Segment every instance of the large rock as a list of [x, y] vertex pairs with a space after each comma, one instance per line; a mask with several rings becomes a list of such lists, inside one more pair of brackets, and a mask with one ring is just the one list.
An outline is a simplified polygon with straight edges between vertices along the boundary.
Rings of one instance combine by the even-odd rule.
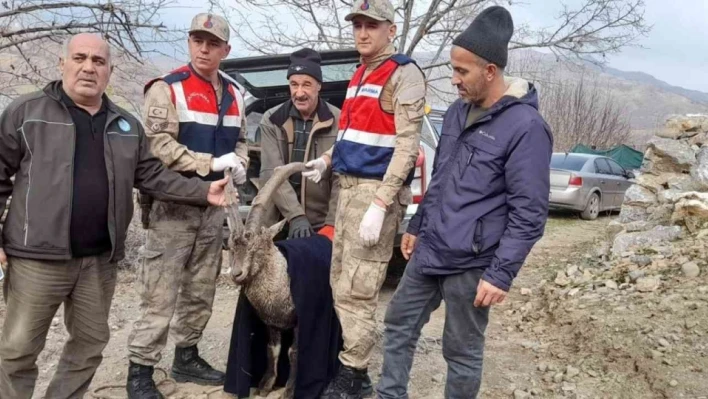
[[619, 219], [619, 223], [625, 224], [638, 221], [642, 221], [647, 220], [649, 215], [646, 208], [639, 206], [623, 205], [620, 212]]
[[704, 132], [708, 130], [708, 115], [695, 114], [691, 115], [671, 115], [666, 121], [666, 129], [673, 130], [683, 133]]
[[708, 133], [699, 133], [695, 136], [691, 137], [688, 141], [690, 145], [696, 145], [700, 147], [701, 146], [707, 143], [708, 143]]
[[668, 177], [672, 175], [678, 176], [681, 174], [664, 174], [656, 175], [645, 173], [636, 178], [636, 185], [639, 185], [655, 193], [655, 194], [659, 192], [664, 189], [668, 188]]
[[700, 189], [704, 190], [708, 189], [708, 146], [703, 146], [699, 151], [697, 158], [697, 162], [691, 170], [690, 174], [693, 180], [700, 185]]
[[662, 173], [668, 173], [672, 172], [681, 173], [688, 173], [692, 166], [696, 164], [696, 157], [694, 152], [688, 143], [681, 141], [655, 137], [649, 141], [642, 168], [645, 172], [658, 175]]
[[671, 223], [671, 219], [674, 211], [674, 204], [663, 204], [658, 206], [649, 208], [647, 210], [648, 214], [647, 221], [653, 223], [667, 225]]
[[623, 204], [647, 208], [657, 203], [657, 197], [653, 192], [646, 188], [638, 184], [634, 184], [626, 191]]
[[701, 132], [704, 132], [708, 130], [708, 116], [704, 115], [671, 115], [666, 122], [666, 128], [661, 131], [660, 133], [667, 136], [678, 134], [675, 138], [684, 137], [691, 137]]
[[703, 184], [694, 179], [692, 175], [686, 174], [672, 174], [667, 177], [667, 185], [669, 189], [673, 189], [683, 191], [698, 191], [703, 189]]
[[685, 193], [683, 191], [675, 189], [669, 189], [661, 192], [658, 196], [659, 202], [662, 204], [674, 204], [682, 198]]
[[631, 222], [624, 225], [624, 230], [627, 232], [634, 232], [647, 231], [652, 229], [658, 225], [659, 223], [651, 221], [634, 221], [636, 222]]
[[684, 194], [675, 204], [674, 211], [672, 215], [672, 223], [684, 223], [691, 232], [695, 232], [699, 228], [708, 221], [708, 193], [689, 192]]
[[682, 229], [680, 226], [658, 226], [648, 231], [642, 232], [623, 233], [617, 236], [614, 241], [612, 249], [612, 253], [616, 256], [629, 251], [633, 247], [643, 248], [661, 244], [668, 241], [674, 241], [681, 237]]

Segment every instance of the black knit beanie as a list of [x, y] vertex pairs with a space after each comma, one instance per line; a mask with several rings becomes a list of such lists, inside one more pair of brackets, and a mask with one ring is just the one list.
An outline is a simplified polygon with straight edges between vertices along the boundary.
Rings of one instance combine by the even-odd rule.
[[290, 78], [291, 75], [302, 74], [308, 75], [314, 78], [321, 83], [322, 81], [322, 73], [320, 65], [321, 61], [321, 55], [316, 51], [308, 48], [304, 48], [291, 54], [290, 59], [291, 63], [288, 69], [287, 78]]
[[504, 7], [498, 6], [492, 6], [482, 11], [472, 22], [468, 28], [454, 39], [453, 45], [459, 46], [492, 63], [502, 68], [506, 67], [508, 54], [508, 44], [514, 32], [514, 27], [512, 18], [510, 14]]

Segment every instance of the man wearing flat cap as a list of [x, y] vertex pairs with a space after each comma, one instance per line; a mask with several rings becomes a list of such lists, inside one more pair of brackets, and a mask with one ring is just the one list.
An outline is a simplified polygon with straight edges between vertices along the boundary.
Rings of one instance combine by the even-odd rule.
[[543, 234], [548, 211], [549, 167], [553, 143], [551, 131], [538, 111], [538, 96], [534, 86], [522, 79], [504, 78], [503, 72], [507, 62], [507, 47], [514, 30], [511, 15], [504, 7], [494, 6], [483, 10], [465, 31], [455, 39], [451, 50], [452, 82], [457, 88], [460, 99], [451, 105], [446, 113], [433, 167], [433, 177], [424, 198], [402, 239], [401, 249], [409, 263], [385, 314], [384, 355], [382, 374], [376, 390], [380, 399], [408, 398], [407, 387], [417, 341], [432, 312], [445, 300], [445, 322], [443, 336], [443, 356], [448, 364], [445, 399], [475, 398], [480, 390], [485, 335], [490, 307], [503, 301], [530, 250]]
[[[304, 48], [291, 54], [291, 63], [287, 72], [287, 77], [291, 96], [290, 100], [267, 111], [263, 116], [260, 124], [261, 140], [261, 186], [271, 178], [275, 168], [291, 162], [308, 162], [320, 156], [332, 146], [336, 141], [340, 110], [324, 101], [319, 95], [322, 83], [321, 59], [319, 53], [309, 48]], [[318, 183], [305, 179], [298, 173], [291, 176], [288, 184], [281, 185], [274, 199], [277, 212], [288, 221], [288, 238], [300, 238], [307, 237], [317, 231], [332, 238], [338, 197], [338, 187], [337, 178], [334, 174], [327, 172]], [[270, 220], [274, 224], [278, 220]]]
[[[171, 375], [177, 382], [191, 382], [204, 385], [223, 385], [225, 374], [213, 368], [199, 354], [197, 345], [210, 318], [221, 261], [223, 227], [225, 216], [223, 208], [190, 206], [155, 200], [149, 209], [146, 241], [136, 283], [140, 296], [140, 314], [128, 339], [129, 365], [127, 388], [129, 399], [162, 399], [151, 377], [170, 333], [176, 346]], [[230, 77], [218, 69], [221, 62], [230, 52], [228, 23], [223, 17], [203, 12], [193, 18], [189, 32], [188, 43], [190, 63], [148, 83], [145, 87], [144, 125], [152, 153], [173, 171], [206, 181], [221, 179], [226, 168], [233, 169], [235, 183], [241, 184], [246, 181], [247, 156], [245, 103], [237, 85]]]

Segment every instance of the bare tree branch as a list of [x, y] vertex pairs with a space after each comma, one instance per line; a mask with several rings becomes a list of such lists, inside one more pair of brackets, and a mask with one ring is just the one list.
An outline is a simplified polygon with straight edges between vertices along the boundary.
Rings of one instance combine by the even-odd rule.
[[58, 79], [57, 61], [62, 55], [60, 45], [64, 38], [85, 32], [99, 34], [112, 46], [114, 69], [113, 81], [121, 82], [110, 87], [114, 94], [129, 106], [137, 104], [142, 96], [140, 84], [149, 78], [144, 73], [155, 73], [156, 70], [145, 65], [147, 55], [160, 54], [178, 38], [177, 31], [168, 29], [159, 19], [159, 12], [169, 7], [175, 0], [92, 0], [70, 1], [44, 0], [11, 0], [0, 5], [5, 8], [0, 14], [0, 71], [1, 98], [11, 99], [27, 91], [35, 90], [51, 80]]
[[[262, 54], [268, 54], [292, 51], [300, 47], [308, 47], [320, 50], [354, 47], [351, 23], [343, 21], [342, 15], [347, 14], [352, 4], [351, 0], [209, 0], [210, 4], [228, 16], [237, 40], [250, 51]], [[606, 55], [636, 44], [636, 40], [651, 30], [644, 19], [644, 0], [579, 0], [574, 7], [563, 5], [552, 28], [534, 27], [524, 24], [518, 25], [509, 49], [549, 48], [558, 59], [577, 59], [602, 64]], [[415, 55], [429, 78], [430, 72], [447, 61], [447, 52], [453, 39], [468, 26], [472, 19], [483, 9], [502, 1], [496, 0], [402, 0], [397, 3], [396, 13], [400, 29], [394, 43], [399, 51], [411, 56]], [[271, 16], [275, 14], [288, 17], [292, 23], [286, 25]], [[520, 5], [519, 0], [506, 0], [506, 4]]]

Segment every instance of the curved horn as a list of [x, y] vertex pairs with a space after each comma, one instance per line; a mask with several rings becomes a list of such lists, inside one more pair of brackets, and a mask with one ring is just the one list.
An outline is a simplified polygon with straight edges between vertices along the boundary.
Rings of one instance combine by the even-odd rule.
[[225, 210], [226, 212], [228, 225], [232, 235], [237, 237], [242, 234], [243, 224], [240, 217], [239, 210], [239, 203], [238, 192], [233, 182], [233, 172], [231, 168], [227, 168], [224, 173], [227, 179], [227, 184], [225, 188], [226, 200], [226, 205]]
[[273, 196], [276, 192], [282, 183], [286, 181], [292, 174], [306, 170], [305, 164], [301, 162], [296, 162], [275, 168], [273, 175], [262, 188], [252, 202], [251, 209], [247, 218], [245, 229], [248, 231], [252, 231], [261, 226], [263, 217], [266, 211], [273, 203]]

